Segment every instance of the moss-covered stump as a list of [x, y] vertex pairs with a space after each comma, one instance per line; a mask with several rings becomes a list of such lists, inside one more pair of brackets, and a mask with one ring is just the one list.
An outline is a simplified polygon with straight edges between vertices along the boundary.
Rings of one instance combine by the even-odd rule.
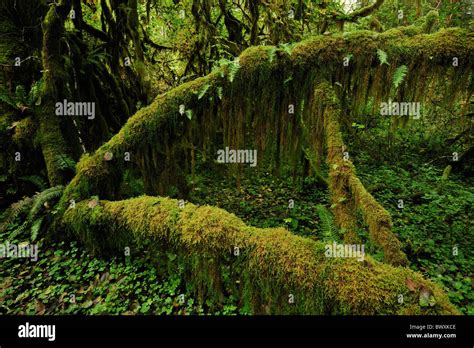
[[[186, 284], [210, 305], [219, 305], [225, 295], [238, 296], [241, 305], [250, 309], [253, 313], [298, 314], [459, 314], [449, 302], [445, 293], [432, 283], [409, 269], [380, 263], [368, 256], [363, 260], [326, 257], [324, 244], [294, 235], [282, 228], [261, 229], [248, 226], [236, 216], [218, 208], [188, 204], [180, 209], [178, 200], [143, 196], [125, 201], [83, 201], [68, 209], [63, 216], [62, 227], [80, 239], [92, 250], [99, 252], [123, 252], [127, 246], [132, 250], [141, 250], [144, 246], [157, 254], [174, 253], [178, 255], [177, 263], [187, 276]], [[431, 306], [419, 300], [429, 295]], [[176, 272], [178, 267], [170, 265], [167, 272]]]

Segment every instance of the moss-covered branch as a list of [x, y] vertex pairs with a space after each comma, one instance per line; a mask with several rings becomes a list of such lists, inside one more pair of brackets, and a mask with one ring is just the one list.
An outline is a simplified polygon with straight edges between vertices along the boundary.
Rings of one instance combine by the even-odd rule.
[[[273, 124], [280, 124], [293, 127], [294, 138], [305, 138], [313, 153], [320, 152], [322, 136], [326, 135], [328, 158], [330, 166], [330, 188], [336, 217], [340, 226], [346, 230], [346, 242], [354, 243], [360, 241], [355, 233], [356, 221], [354, 213], [357, 209], [361, 210], [369, 230], [369, 236], [374, 243], [382, 248], [387, 262], [397, 265], [407, 263], [399, 241], [391, 231], [391, 216], [365, 189], [356, 176], [352, 163], [343, 159], [344, 145], [339, 128], [340, 111], [339, 102], [330, 86], [321, 86], [314, 97], [304, 91], [314, 86], [314, 70], [326, 60], [325, 69], [331, 69], [331, 61], [335, 51], [349, 49], [370, 51], [382, 46], [385, 51], [392, 51], [399, 61], [407, 59], [426, 60], [426, 55], [430, 55], [431, 67], [437, 74], [452, 63], [448, 58], [454, 54], [465, 59], [473, 53], [465, 51], [465, 47], [472, 47], [473, 43], [463, 31], [451, 30], [431, 35], [408, 37], [398, 33], [379, 35], [364, 32], [348, 38], [317, 38], [297, 46], [290, 56], [284, 56], [273, 61], [268, 58], [272, 50], [267, 47], [255, 47], [245, 51], [239, 59], [240, 67], [232, 84], [228, 82], [229, 66], [207, 76], [185, 84], [159, 97], [149, 106], [141, 110], [129, 120], [120, 132], [91, 156], [87, 155], [78, 166], [78, 173], [66, 190], [62, 200], [63, 209], [71, 199], [79, 201], [95, 195], [108, 199], [121, 199], [116, 182], [120, 182], [125, 164], [124, 153], [128, 152], [139, 159], [142, 167], [164, 164], [160, 151], [170, 154], [171, 140], [179, 138], [176, 134], [186, 134], [190, 123], [194, 124], [201, 132], [221, 124], [229, 129], [234, 139], [228, 138], [231, 144], [243, 144], [243, 130], [247, 127], [253, 127], [266, 137], [265, 143], [282, 141], [279, 133], [275, 139]], [[314, 130], [307, 134], [289, 119], [276, 105], [275, 100], [284, 103], [296, 98], [288, 91], [289, 96], [281, 92], [281, 86], [272, 87], [276, 81], [281, 81], [289, 71], [295, 81], [293, 87], [299, 86], [300, 100], [315, 99], [324, 107], [324, 131], [319, 131], [311, 123], [318, 112], [307, 106], [306, 127]], [[219, 88], [229, 90], [218, 104], [218, 112], [198, 96], [204, 90], [214, 91]], [[262, 91], [259, 105], [241, 104], [248, 96], [247, 89], [254, 97]], [[179, 114], [180, 105], [184, 105], [186, 109], [198, 110], [191, 121]], [[301, 146], [301, 140], [287, 142], [287, 149]], [[353, 84], [365, 84], [370, 78], [353, 79]], [[446, 48], [439, 45], [438, 39], [448, 43]], [[264, 115], [259, 120], [251, 119], [256, 114]], [[160, 177], [153, 173], [145, 175], [155, 179]], [[387, 42], [385, 35], [389, 35], [393, 39]], [[463, 60], [466, 68], [472, 64]], [[113, 160], [105, 160], [111, 153]], [[269, 118], [276, 113], [276, 119]], [[464, 84], [455, 87], [462, 89]], [[395, 55], [397, 47], [401, 50]], [[439, 46], [433, 45], [434, 39]], [[366, 87], [364, 95], [368, 95]]]
[[[106, 251], [123, 252], [125, 247], [130, 247], [132, 251], [144, 245], [157, 255], [177, 254], [179, 258], [168, 266], [168, 272], [175, 272], [180, 268], [189, 277], [188, 286], [210, 304], [218, 304], [223, 295], [231, 294], [239, 298], [241, 305], [251, 309], [253, 313], [350, 314], [458, 314], [457, 310], [450, 304], [445, 294], [436, 286], [411, 270], [380, 263], [367, 256], [363, 262], [352, 259], [325, 257], [325, 244], [297, 236], [281, 228], [261, 229], [247, 226], [236, 216], [218, 208], [188, 204], [183, 208], [179, 208], [177, 199], [144, 197], [121, 201], [81, 202], [66, 211], [63, 220], [63, 228], [82, 240], [92, 249], [102, 252]], [[419, 303], [420, 291], [407, 288], [407, 279], [425, 291], [432, 293], [437, 304], [432, 307], [422, 307]], [[295, 302], [288, 301], [292, 294]]]
[[[351, 228], [354, 222], [353, 210], [361, 209], [369, 229], [369, 237], [384, 250], [386, 260], [395, 265], [405, 264], [406, 260], [399, 242], [390, 230], [390, 216], [365, 189], [356, 176], [352, 163], [342, 158], [343, 142], [339, 127], [340, 103], [330, 85], [320, 85], [314, 94], [314, 81], [330, 76], [341, 82], [344, 90], [354, 91], [356, 105], [366, 100], [374, 88], [370, 83], [378, 82], [376, 98], [388, 97], [390, 91], [379, 86], [388, 85], [381, 77], [390, 80], [396, 65], [415, 61], [424, 67], [423, 76], [431, 75], [443, 80], [442, 72], [452, 69], [452, 56], [456, 55], [461, 63], [455, 73], [461, 74], [472, 67], [473, 41], [465, 31], [454, 29], [427, 35], [409, 36], [398, 30], [383, 33], [363, 32], [343, 36], [319, 37], [301, 43], [289, 54], [277, 53], [272, 47], [254, 47], [245, 51], [236, 63], [228, 64], [207, 76], [182, 85], [156, 98], [152, 104], [135, 113], [117, 135], [91, 155], [86, 155], [77, 166], [77, 174], [65, 191], [62, 199], [63, 227], [99, 251], [119, 250], [125, 247], [149, 245], [162, 252], [173, 251], [186, 266], [189, 277], [187, 283], [203, 297], [232, 292], [256, 313], [272, 311], [279, 313], [353, 313], [364, 314], [387, 313], [410, 314], [433, 313], [457, 313], [441, 290], [407, 269], [378, 263], [369, 257], [363, 263], [353, 259], [325, 258], [323, 244], [293, 235], [282, 229], [259, 229], [247, 226], [238, 218], [217, 208], [188, 205], [180, 210], [177, 201], [165, 198], [143, 197], [125, 201], [99, 201], [97, 205], [84, 201], [95, 195], [112, 200], [120, 199], [119, 185], [126, 165], [123, 154], [130, 153], [145, 172], [149, 166], [163, 167], [163, 160], [173, 154], [172, 144], [196, 128], [205, 139], [210, 133], [207, 129], [223, 131], [225, 140], [232, 145], [244, 145], [244, 131], [251, 127], [272, 140], [258, 139], [263, 143], [275, 142], [293, 148], [301, 147], [304, 132], [299, 127], [307, 127], [305, 143], [314, 154], [322, 146], [320, 138], [311, 139], [322, 132], [309, 129], [316, 124], [309, 120], [318, 114], [312, 106], [314, 101], [321, 107], [330, 169], [330, 188], [336, 208], [335, 214], [341, 224]], [[419, 289], [432, 289], [438, 305], [426, 309], [418, 304], [419, 293], [406, 288], [407, 278], [415, 281]], [[373, 68], [370, 62], [375, 62], [377, 48], [386, 51], [394, 65], [389, 71], [378, 63]], [[347, 53], [357, 54], [356, 64], [367, 73], [362, 76], [354, 69], [347, 70], [341, 62]], [[300, 118], [288, 118], [287, 106], [290, 101], [301, 106]], [[231, 252], [235, 246], [243, 251], [238, 263], [233, 259]], [[298, 299], [295, 306], [287, 303], [290, 293]], [[230, 277], [222, 275], [227, 265], [233, 269]], [[283, 132], [290, 132], [298, 141], [283, 137]], [[71, 199], [76, 202], [75, 208], [67, 208]], [[274, 150], [282, 152], [286, 146], [277, 146]], [[460, 83], [454, 89], [463, 89], [466, 84]], [[260, 101], [255, 104], [249, 102], [249, 97]], [[290, 81], [291, 88], [284, 87], [286, 81]], [[183, 110], [192, 110], [187, 118]], [[211, 300], [218, 303], [222, 295]], [[400, 294], [405, 301], [399, 304]]]
[[[163, 138], [156, 139], [156, 134], [172, 127], [179, 134], [183, 133], [187, 120], [179, 115], [179, 106], [183, 105], [188, 109], [197, 109], [205, 102], [197, 95], [205, 88], [214, 92], [214, 103], [226, 110], [222, 118], [216, 121], [195, 112], [193, 120], [205, 119], [212, 127], [219, 122], [229, 122], [229, 112], [236, 114], [242, 112], [244, 102], [247, 98], [261, 96], [259, 105], [249, 105], [247, 113], [262, 114], [262, 122], [267, 122], [268, 112], [274, 112], [276, 96], [280, 102], [297, 102], [295, 95], [304, 98], [311, 95], [315, 76], [341, 81], [344, 90], [352, 91], [354, 108], [360, 105], [370, 96], [375, 96], [375, 104], [383, 98], [389, 98], [391, 77], [399, 63], [415, 67], [408, 74], [407, 82], [414, 95], [405, 90], [405, 97], [412, 97], [417, 100], [428, 86], [429, 76], [436, 76], [445, 83], [446, 71], [451, 71], [459, 77], [452, 90], [464, 90], [473, 62], [474, 43], [471, 35], [460, 29], [443, 30], [431, 35], [405, 35], [401, 30], [395, 29], [381, 34], [367, 31], [329, 37], [319, 36], [298, 44], [289, 55], [281, 54], [270, 60], [274, 50], [270, 47], [253, 47], [246, 50], [239, 58], [239, 68], [232, 83], [229, 83], [229, 68], [225, 67], [207, 76], [184, 84], [156, 98], [151, 105], [142, 109], [130, 119], [117, 135], [99, 149], [94, 155], [86, 156], [78, 167], [78, 173], [67, 189], [65, 198], [80, 200], [98, 194], [102, 197], [115, 199], [116, 188], [111, 187], [110, 178], [119, 176], [124, 165], [123, 158], [124, 151], [136, 154], [149, 144], [163, 143]], [[393, 65], [388, 69], [377, 62], [377, 49], [385, 50]], [[354, 55], [354, 68], [343, 67], [343, 60], [349, 53]], [[287, 89], [275, 83], [286, 79], [292, 79]], [[114, 161], [104, 161], [105, 152], [113, 153]], [[455, 55], [459, 60], [459, 66], [453, 69], [452, 60]], [[216, 90], [224, 91], [224, 98], [220, 103]], [[207, 105], [207, 112], [214, 110], [212, 105]], [[237, 103], [232, 107], [223, 107]], [[282, 110], [287, 110], [287, 104]]]
[[326, 83], [319, 84], [315, 92], [324, 105], [324, 127], [327, 146], [327, 160], [329, 168], [329, 179], [332, 203], [334, 207], [333, 212], [340, 226], [348, 230], [348, 232], [354, 234], [355, 218], [351, 213], [360, 208], [365, 222], [368, 226], [370, 238], [383, 249], [385, 258], [390, 263], [396, 265], [407, 264], [407, 257], [401, 250], [401, 243], [391, 231], [392, 225], [390, 214], [385, 210], [365, 188], [356, 175], [354, 166], [348, 157], [344, 157], [345, 152], [349, 154], [344, 144], [339, 124], [341, 113], [338, 100], [332, 87]]
[[371, 14], [382, 6], [385, 0], [376, 0], [375, 2], [371, 4], [354, 11], [344, 16], [343, 17], [344, 20], [353, 22], [357, 20], [362, 17], [365, 17]]

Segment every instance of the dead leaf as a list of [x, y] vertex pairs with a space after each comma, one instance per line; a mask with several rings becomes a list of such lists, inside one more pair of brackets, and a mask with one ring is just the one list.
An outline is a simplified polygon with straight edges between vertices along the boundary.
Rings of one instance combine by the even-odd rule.
[[414, 281], [409, 278], [407, 278], [405, 282], [409, 290], [413, 292], [417, 290], [419, 286], [419, 285], [414, 282]]
[[104, 154], [104, 157], [103, 157], [105, 161], [111, 161], [113, 158], [113, 153], [108, 151]]
[[36, 301], [36, 314], [39, 315], [43, 315], [45, 312], [46, 308], [45, 306], [41, 301], [37, 300]]

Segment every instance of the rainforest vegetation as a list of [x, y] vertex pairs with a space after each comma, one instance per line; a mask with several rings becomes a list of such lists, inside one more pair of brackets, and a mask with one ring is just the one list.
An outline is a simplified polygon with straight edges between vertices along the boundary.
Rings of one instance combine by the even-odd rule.
[[223, 315], [283, 314], [369, 315], [390, 314], [473, 315], [473, 226], [474, 6], [470, 0], [0, 0], [0, 314], [200, 314]]

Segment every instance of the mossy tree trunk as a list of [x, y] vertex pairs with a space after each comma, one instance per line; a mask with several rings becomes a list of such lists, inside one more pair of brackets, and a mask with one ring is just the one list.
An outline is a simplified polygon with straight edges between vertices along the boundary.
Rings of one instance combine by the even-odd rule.
[[65, 171], [61, 164], [61, 158], [68, 154], [68, 146], [64, 138], [61, 128], [61, 120], [55, 113], [55, 103], [60, 101], [67, 87], [65, 84], [66, 78], [64, 70], [64, 62], [61, 56], [60, 41], [64, 33], [64, 23], [71, 10], [72, 0], [63, 0], [58, 4], [52, 4], [44, 20], [43, 27], [43, 42], [42, 57], [44, 73], [43, 77], [44, 81], [43, 100], [43, 104], [37, 110], [36, 115], [39, 125], [40, 142], [48, 174], [48, 178], [51, 186], [54, 186], [67, 183], [71, 176], [71, 172]]

